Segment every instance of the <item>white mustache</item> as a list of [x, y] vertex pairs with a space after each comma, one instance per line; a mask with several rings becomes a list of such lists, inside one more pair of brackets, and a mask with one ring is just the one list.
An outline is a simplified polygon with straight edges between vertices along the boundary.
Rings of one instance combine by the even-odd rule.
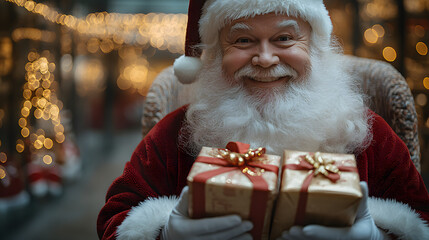
[[236, 79], [240, 79], [246, 77], [248, 77], [258, 81], [265, 82], [270, 82], [278, 80], [279, 78], [286, 77], [291, 77], [291, 79], [294, 79], [298, 77], [298, 73], [291, 67], [288, 65], [283, 64], [279, 64], [271, 68], [267, 69], [256, 67], [250, 64], [247, 64], [247, 65], [238, 70], [234, 75]]

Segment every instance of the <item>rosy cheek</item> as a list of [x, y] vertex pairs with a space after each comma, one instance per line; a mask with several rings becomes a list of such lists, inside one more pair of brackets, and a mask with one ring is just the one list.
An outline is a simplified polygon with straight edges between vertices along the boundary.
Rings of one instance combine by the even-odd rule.
[[295, 49], [295, 50], [285, 53], [282, 58], [284, 63], [289, 65], [296, 70], [299, 74], [303, 74], [306, 70], [306, 65], [307, 67], [310, 62], [310, 60], [308, 54], [300, 49]]
[[224, 53], [224, 54], [222, 62], [222, 67], [224, 71], [224, 73], [230, 76], [234, 75], [235, 72], [247, 64], [249, 58], [247, 54], [242, 52], [243, 51], [231, 51]]

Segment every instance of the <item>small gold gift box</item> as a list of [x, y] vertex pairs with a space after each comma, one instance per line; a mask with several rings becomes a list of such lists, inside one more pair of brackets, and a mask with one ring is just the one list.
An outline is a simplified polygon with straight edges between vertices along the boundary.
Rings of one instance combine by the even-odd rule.
[[[243, 219], [252, 221], [254, 226], [251, 232], [253, 239], [268, 239], [272, 209], [277, 196], [278, 186], [278, 173], [281, 157], [273, 155], [261, 154], [262, 148], [255, 150], [248, 149], [249, 145], [245, 144], [244, 151], [227, 146], [227, 149], [222, 149], [203, 147], [193, 166], [187, 178], [188, 182], [190, 198], [189, 199], [189, 213], [192, 218], [222, 216], [232, 214], [239, 214]], [[244, 161], [247, 156], [252, 155], [252, 150], [254, 157], [247, 157], [248, 161]]]
[[280, 236], [282, 232], [295, 225], [299, 225], [303, 226], [311, 224], [315, 224], [340, 227], [351, 226], [354, 222], [359, 204], [362, 197], [359, 181], [359, 176], [356, 166], [356, 161], [354, 155], [348, 154], [313, 153], [285, 150], [282, 164], [282, 168], [280, 189], [275, 209], [270, 239], [275, 239]]

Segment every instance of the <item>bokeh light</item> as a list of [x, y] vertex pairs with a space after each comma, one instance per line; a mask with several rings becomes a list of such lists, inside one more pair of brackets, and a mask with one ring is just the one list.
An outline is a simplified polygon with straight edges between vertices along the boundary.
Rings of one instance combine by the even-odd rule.
[[416, 104], [423, 107], [424, 106], [426, 106], [427, 102], [427, 98], [426, 94], [420, 93], [422, 94], [419, 94], [417, 95], [415, 100]]
[[421, 55], [427, 55], [428, 51], [428, 48], [426, 44], [422, 42], [418, 42], [416, 45], [416, 51]]
[[6, 153], [2, 152], [0, 152], [0, 162], [2, 163], [6, 163], [7, 159], [7, 157]]
[[49, 155], [45, 155], [43, 158], [43, 162], [48, 165], [52, 164], [53, 160], [51, 156]]
[[392, 62], [396, 60], [397, 56], [396, 50], [394, 48], [390, 47], [385, 47], [383, 50], [383, 56], [387, 61]]
[[378, 40], [378, 36], [377, 32], [374, 29], [370, 28], [368, 29], [364, 32], [364, 34], [365, 40], [369, 43], [373, 44], [377, 42]]
[[426, 89], [429, 89], [429, 77], [425, 77], [423, 81], [423, 84]]
[[6, 170], [3, 166], [0, 166], [0, 180], [4, 179], [7, 175]]

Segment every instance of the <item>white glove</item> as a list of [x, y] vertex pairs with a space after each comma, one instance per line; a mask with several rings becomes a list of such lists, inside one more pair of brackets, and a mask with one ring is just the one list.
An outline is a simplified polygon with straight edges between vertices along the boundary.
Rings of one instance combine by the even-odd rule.
[[166, 240], [202, 240], [200, 239], [209, 240], [251, 240], [252, 236], [248, 232], [253, 228], [253, 224], [249, 221], [242, 221], [238, 215], [231, 215], [219, 217], [196, 219], [190, 219], [188, 213], [188, 187], [185, 187], [182, 191], [178, 204], [175, 207], [170, 215], [168, 220], [161, 233], [161, 239]]
[[305, 240], [309, 239], [316, 240], [376, 240], [390, 239], [387, 235], [375, 225], [374, 221], [369, 212], [368, 205], [368, 187], [366, 182], [359, 182], [362, 190], [363, 196], [358, 209], [355, 223], [350, 227], [339, 228], [316, 225], [308, 225], [304, 227], [294, 226], [288, 231], [283, 232], [282, 236], [276, 240]]

